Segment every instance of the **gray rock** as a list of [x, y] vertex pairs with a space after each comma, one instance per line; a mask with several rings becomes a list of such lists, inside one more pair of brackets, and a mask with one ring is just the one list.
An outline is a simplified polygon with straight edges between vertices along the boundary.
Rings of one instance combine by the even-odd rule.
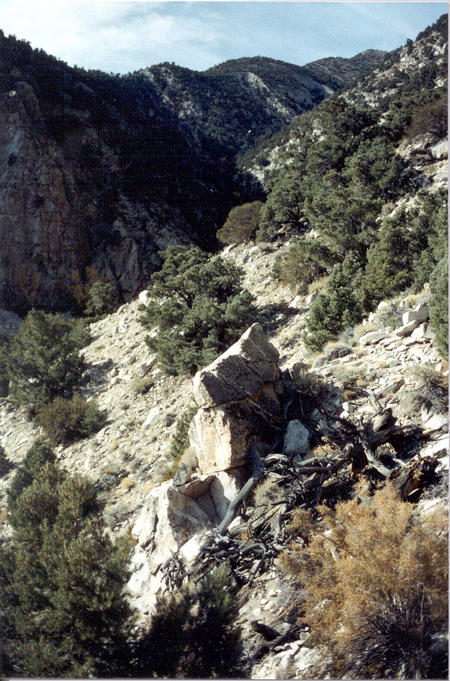
[[396, 329], [394, 332], [395, 335], [401, 337], [410, 335], [414, 329], [418, 327], [420, 323], [418, 320], [413, 320], [408, 323]]
[[215, 478], [211, 473], [210, 475], [202, 476], [190, 479], [187, 483], [180, 485], [175, 485], [177, 490], [183, 494], [193, 499], [196, 499], [206, 494], [209, 490]]
[[310, 431], [297, 419], [289, 421], [284, 437], [284, 444], [283, 451], [287, 456], [304, 455], [308, 453], [309, 449]]
[[404, 326], [415, 320], [419, 323], [427, 322], [429, 316], [428, 307], [427, 303], [422, 303], [411, 310], [407, 310], [402, 316], [402, 322]]
[[365, 345], [374, 344], [378, 342], [386, 337], [386, 332], [383, 330], [377, 330], [375, 331], [369, 332], [360, 337], [359, 344], [365, 346]]
[[441, 140], [431, 147], [429, 148], [428, 153], [431, 158], [436, 160], [440, 160], [448, 158], [448, 139], [446, 138]]
[[217, 406], [231, 401], [240, 400], [255, 394], [266, 384], [275, 382], [279, 375], [278, 363], [279, 354], [272, 344], [268, 341], [260, 324], [255, 322], [238, 341], [210, 365], [196, 374], [193, 381], [194, 395], [198, 405], [204, 407]]
[[0, 310], [0, 329], [8, 335], [12, 335], [16, 333], [19, 329], [22, 320], [18, 315], [13, 312], [1, 309]]

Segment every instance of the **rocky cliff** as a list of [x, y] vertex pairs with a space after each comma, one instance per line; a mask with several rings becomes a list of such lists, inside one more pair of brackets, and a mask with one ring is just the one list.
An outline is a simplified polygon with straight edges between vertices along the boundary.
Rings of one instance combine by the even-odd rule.
[[1, 191], [0, 240], [3, 245], [0, 259], [1, 305], [24, 312], [34, 305], [50, 309], [76, 309], [83, 306], [89, 286], [98, 278], [107, 277], [116, 287], [120, 299], [129, 300], [145, 287], [153, 270], [161, 263], [158, 255], [170, 242], [187, 243], [194, 241], [210, 248], [215, 245], [215, 234], [232, 206], [262, 192], [256, 184], [246, 183], [236, 173], [234, 158], [237, 151], [252, 144], [259, 135], [278, 128], [366, 70], [375, 57], [367, 61], [363, 55], [336, 76], [336, 70], [320, 65], [316, 70], [258, 58], [222, 65], [202, 74], [167, 63], [122, 77], [74, 69], [17, 39], [0, 35]]

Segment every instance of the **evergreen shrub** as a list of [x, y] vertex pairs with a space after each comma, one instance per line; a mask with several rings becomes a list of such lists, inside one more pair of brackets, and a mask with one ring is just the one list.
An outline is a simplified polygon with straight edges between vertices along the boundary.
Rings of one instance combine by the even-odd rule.
[[89, 334], [82, 320], [75, 321], [63, 318], [59, 315], [31, 310], [22, 323], [17, 334], [10, 340], [8, 357], [9, 395], [15, 403], [34, 403], [37, 408], [45, 404], [57, 396], [70, 398], [74, 387], [79, 382], [84, 365], [80, 352], [81, 348], [89, 342]]
[[90, 288], [85, 310], [86, 315], [95, 319], [99, 319], [108, 314], [112, 313], [118, 308], [119, 302], [116, 288], [115, 288], [111, 282], [103, 280], [98, 280]]
[[56, 459], [54, 452], [49, 443], [39, 437], [33, 444], [26, 453], [22, 462], [16, 471], [7, 491], [7, 504], [10, 524], [13, 524], [11, 517], [15, 510], [18, 499], [26, 487], [30, 485], [41, 469], [47, 463], [54, 463]]
[[78, 678], [122, 676], [129, 663], [127, 656], [129, 635], [130, 611], [122, 591], [128, 577], [126, 568], [130, 547], [126, 540], [113, 542], [105, 532], [93, 486], [84, 478], [67, 476], [53, 463], [45, 463], [19, 497], [12, 518], [14, 531], [12, 546], [15, 559], [10, 569], [9, 582], [12, 586], [15, 603], [13, 611], [14, 634], [7, 644], [17, 661], [20, 676]]
[[157, 353], [159, 365], [168, 374], [196, 373], [197, 369], [208, 364], [238, 339], [255, 320], [257, 315], [252, 296], [242, 288], [243, 273], [241, 269], [217, 256], [211, 256], [197, 247], [169, 246], [164, 255], [164, 264], [162, 270], [154, 274], [150, 291], [155, 300], [145, 307], [141, 322], [146, 328], [158, 327], [156, 335], [146, 339], [150, 348]]
[[436, 344], [442, 356], [448, 358], [448, 256], [438, 262], [433, 272], [431, 278], [431, 290], [432, 294], [430, 302], [430, 323], [435, 335]]
[[37, 422], [43, 429], [50, 442], [54, 445], [62, 444], [67, 445], [79, 440], [89, 437], [101, 429], [105, 422], [105, 414], [99, 410], [95, 401], [86, 401], [76, 396], [70, 400], [58, 397], [48, 404], [41, 407], [37, 414]]

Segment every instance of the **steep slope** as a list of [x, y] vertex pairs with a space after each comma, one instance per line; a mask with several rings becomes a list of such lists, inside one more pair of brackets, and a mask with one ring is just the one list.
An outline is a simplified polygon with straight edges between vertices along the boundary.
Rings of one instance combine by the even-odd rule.
[[[374, 121], [393, 121], [398, 128], [394, 133], [402, 135], [408, 126], [411, 116], [413, 107], [420, 99], [419, 93], [425, 90], [431, 99], [441, 94], [445, 95], [447, 82], [447, 42], [448, 20], [447, 15], [443, 15], [437, 22], [420, 33], [415, 40], [408, 40], [406, 45], [386, 55], [380, 64], [377, 53], [373, 72], [368, 76], [361, 76], [355, 86], [348, 88], [338, 97], [363, 109], [370, 109], [374, 114]], [[319, 108], [316, 116], [301, 116], [271, 138], [267, 137], [263, 139], [252, 149], [245, 152], [241, 157], [239, 164], [243, 171], [253, 174], [265, 187], [270, 188], [273, 176], [285, 166], [292, 162], [288, 159], [297, 153], [301, 145], [318, 139], [326, 130], [321, 131], [321, 116]], [[315, 71], [325, 63], [329, 69], [329, 60], [320, 60], [306, 67]], [[339, 64], [339, 70], [348, 66], [351, 60], [344, 65], [335, 59], [333, 65]], [[367, 58], [370, 65], [370, 50]], [[356, 60], [362, 55], [358, 55], [352, 59]]]
[[[83, 303], [91, 281], [106, 276], [116, 285], [120, 299], [129, 300], [148, 283], [151, 272], [161, 263], [157, 254], [171, 242], [196, 242], [207, 248], [215, 247], [215, 233], [234, 204], [262, 195], [257, 183], [246, 183], [235, 173], [234, 154], [267, 130], [276, 129], [326, 97], [338, 83], [334, 75], [327, 86], [327, 71], [321, 70], [320, 78], [296, 66], [264, 60], [264, 77], [258, 75], [259, 60], [245, 60], [243, 64], [220, 67], [201, 74], [168, 63], [123, 77], [72, 68], [19, 40], [0, 35], [1, 196], [1, 304], [22, 312], [34, 305], [52, 309], [72, 309]], [[350, 76], [366, 71], [363, 63]]]
[[338, 89], [349, 86], [355, 79], [369, 71], [384, 58], [384, 52], [372, 50], [349, 59], [326, 59], [301, 67], [277, 60], [261, 57], [245, 58], [230, 60], [200, 73], [170, 64], [163, 64], [141, 71], [153, 84], [170, 109], [199, 142], [206, 137], [210, 145], [214, 141], [235, 153], [251, 146], [260, 135], [279, 128], [301, 112], [309, 110]]

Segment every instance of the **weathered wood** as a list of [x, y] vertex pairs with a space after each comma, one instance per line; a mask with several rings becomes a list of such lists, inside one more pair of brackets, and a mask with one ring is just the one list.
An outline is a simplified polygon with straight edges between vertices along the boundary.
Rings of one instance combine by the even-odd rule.
[[236, 516], [240, 507], [261, 478], [264, 470], [261, 460], [257, 451], [255, 450], [250, 450], [250, 456], [252, 460], [252, 475], [241, 489], [235, 498], [231, 502], [224, 518], [218, 527], [218, 533], [223, 534]]

